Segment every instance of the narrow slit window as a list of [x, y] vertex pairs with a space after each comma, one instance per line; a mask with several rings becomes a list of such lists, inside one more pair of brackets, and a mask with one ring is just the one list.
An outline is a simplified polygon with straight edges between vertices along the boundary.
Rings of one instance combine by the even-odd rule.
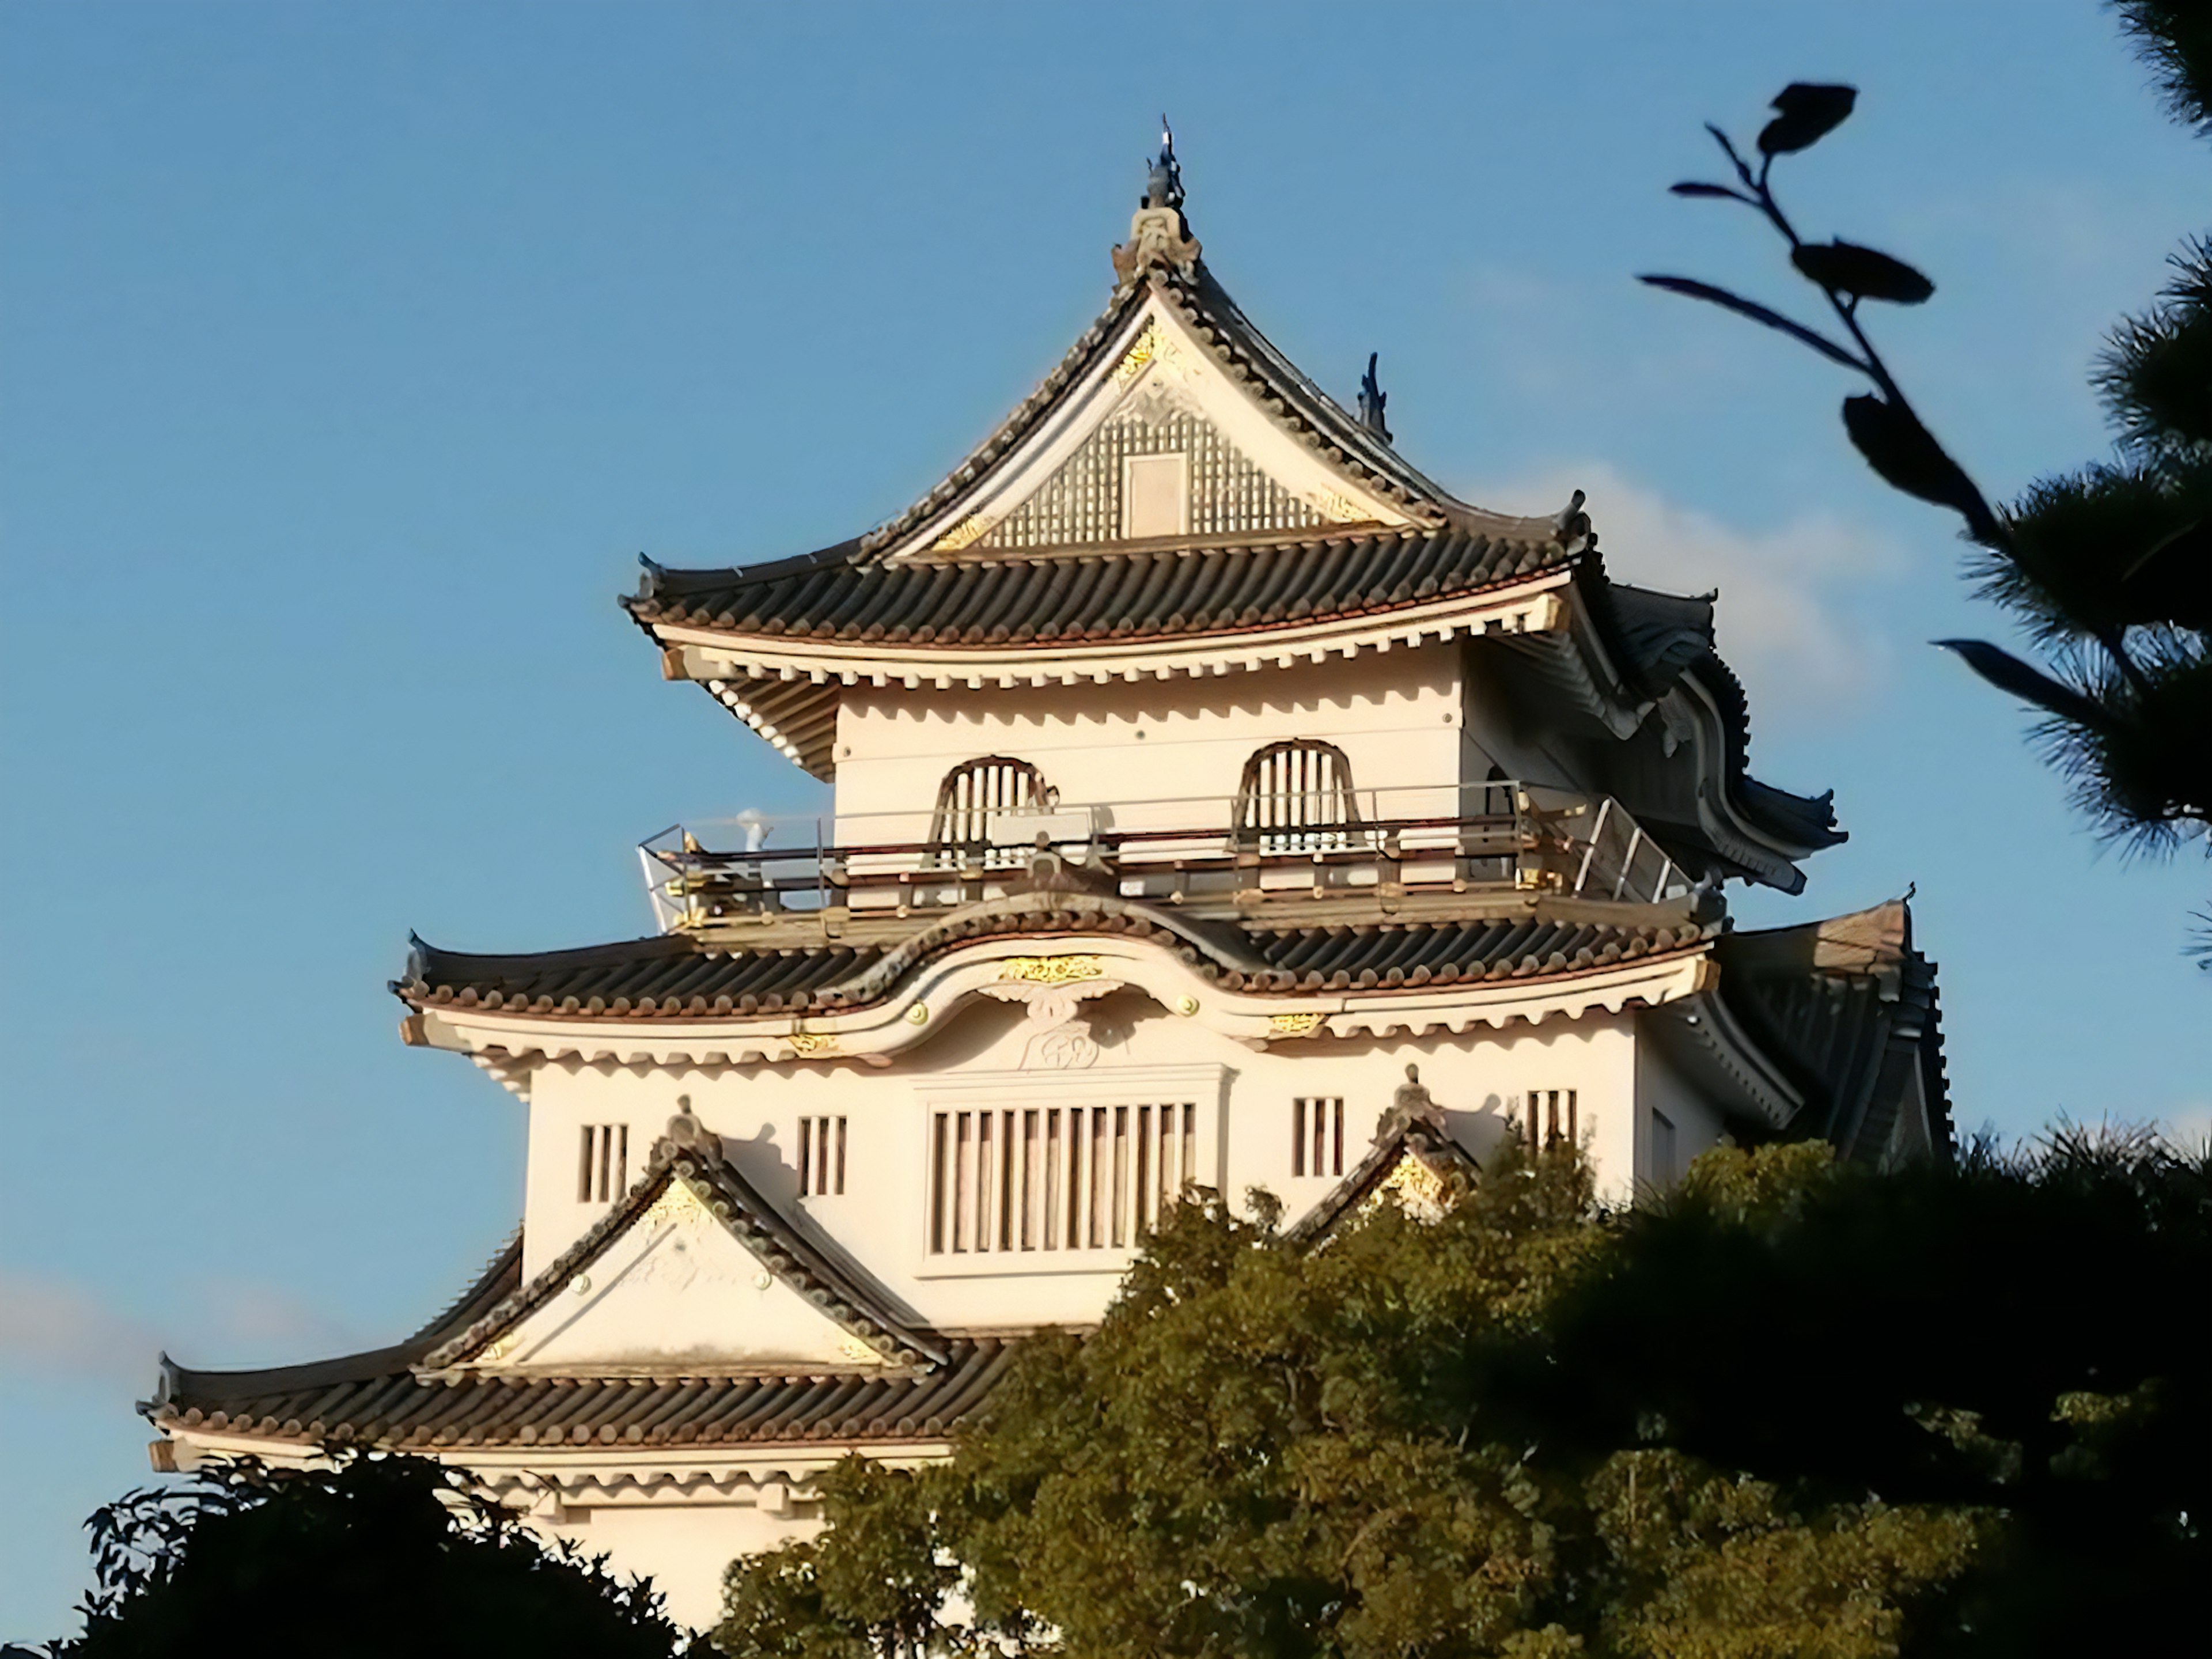
[[1527, 1146], [1533, 1151], [1563, 1140], [1571, 1145], [1579, 1145], [1578, 1096], [1577, 1090], [1532, 1090], [1526, 1095], [1523, 1133]]
[[801, 1198], [842, 1194], [845, 1189], [847, 1121], [843, 1115], [803, 1116], [799, 1121], [796, 1159]]
[[621, 1196], [628, 1188], [628, 1125], [585, 1125], [580, 1128], [577, 1201], [608, 1203]]
[[1292, 1175], [1297, 1176], [1339, 1177], [1344, 1174], [1344, 1103], [1341, 1097], [1297, 1097], [1293, 1103]]

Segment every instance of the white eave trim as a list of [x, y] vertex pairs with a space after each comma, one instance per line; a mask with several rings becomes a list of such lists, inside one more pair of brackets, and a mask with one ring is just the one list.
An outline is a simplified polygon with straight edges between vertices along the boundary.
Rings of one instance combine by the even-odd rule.
[[1691, 996], [1710, 982], [1709, 944], [1554, 976], [1341, 992], [1257, 994], [1230, 990], [1194, 973], [1162, 945], [1119, 934], [1018, 935], [982, 941], [934, 959], [884, 1001], [863, 1008], [714, 1018], [538, 1016], [452, 1004], [424, 1004], [402, 1023], [410, 1043], [465, 1054], [507, 1072], [526, 1072], [547, 1063], [678, 1071], [762, 1064], [854, 1064], [886, 1067], [1001, 978], [1005, 958], [1074, 956], [1098, 958], [1101, 975], [1140, 988], [1173, 1012], [1252, 1048], [1321, 1038], [1378, 1039], [1441, 1031], [1461, 1034], [1662, 1006]]
[[1180, 641], [1038, 641], [1019, 646], [939, 650], [750, 636], [739, 640], [707, 629], [656, 623], [653, 633], [670, 651], [664, 672], [670, 678], [729, 682], [753, 678], [936, 689], [1026, 688], [1187, 676], [1201, 677], [1315, 663], [1474, 635], [1553, 633], [1563, 627], [1567, 608], [1559, 592], [1571, 580], [1571, 569], [1560, 568], [1501, 589], [1317, 624], [1203, 635]]

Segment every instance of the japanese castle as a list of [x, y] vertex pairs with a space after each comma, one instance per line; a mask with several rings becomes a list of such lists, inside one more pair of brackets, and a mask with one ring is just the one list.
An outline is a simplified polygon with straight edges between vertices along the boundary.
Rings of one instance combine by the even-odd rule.
[[937, 487], [893, 520], [819, 552], [729, 569], [647, 568], [628, 607], [670, 680], [690, 682], [835, 795], [823, 833], [754, 817], [677, 829], [642, 847], [655, 934], [536, 955], [470, 954], [417, 942], [394, 987], [407, 1043], [465, 1056], [527, 1104], [526, 1198], [520, 1230], [447, 1311], [390, 1348], [274, 1370], [197, 1371], [166, 1360], [149, 1414], [161, 1468], [240, 1454], [297, 1462], [327, 1443], [407, 1449], [460, 1466], [542, 1527], [657, 1579], [680, 1619], [712, 1624], [726, 1564], [819, 1525], [811, 1481], [842, 1455], [927, 1461], [988, 1397], [1024, 1332], [1097, 1322], [1153, 1222], [1188, 1188], [1272, 1191], [1305, 1237], [1378, 1200], [1433, 1208], [1510, 1138], [1577, 1139], [1613, 1198], [1663, 1185], [1722, 1139], [1820, 1137], [1858, 1161], [1947, 1155], [1951, 1145], [1933, 975], [1903, 902], [1768, 932], [1731, 927], [1729, 882], [1801, 890], [1806, 859], [1843, 839], [1827, 798], [1787, 793], [1748, 775], [1746, 696], [1714, 648], [1713, 604], [1611, 580], [1581, 495], [1552, 517], [1507, 517], [1456, 501], [1395, 449], [1373, 365], [1349, 409], [1289, 363], [1234, 303], [1202, 259], [1169, 145], [1114, 260], [1111, 299], [1043, 383]]

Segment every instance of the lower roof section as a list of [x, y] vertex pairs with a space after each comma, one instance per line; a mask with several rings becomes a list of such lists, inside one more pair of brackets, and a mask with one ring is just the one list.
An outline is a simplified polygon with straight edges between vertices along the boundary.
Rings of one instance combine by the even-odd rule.
[[946, 1338], [945, 1362], [907, 1370], [766, 1376], [577, 1376], [466, 1371], [422, 1372], [372, 1356], [273, 1371], [202, 1372], [167, 1366], [161, 1395], [143, 1408], [155, 1426], [172, 1432], [218, 1434], [300, 1445], [348, 1444], [426, 1452], [484, 1447], [672, 1445], [699, 1448], [939, 1439], [979, 1408], [1012, 1358], [1011, 1340]]
[[417, 941], [394, 993], [415, 1006], [479, 1008], [550, 1018], [666, 1021], [860, 1007], [890, 997], [911, 973], [934, 957], [991, 938], [1113, 933], [1151, 940], [1178, 954], [1195, 972], [1230, 990], [1254, 994], [1348, 991], [1574, 975], [1695, 945], [1717, 931], [1679, 907], [1619, 907], [1619, 920], [1537, 910], [1453, 921], [1381, 921], [1288, 929], [1191, 921], [1151, 906], [1111, 898], [1069, 896], [1066, 903], [1046, 908], [983, 905], [917, 929], [898, 945], [830, 944], [756, 946], [675, 933], [574, 950], [512, 957], [446, 951]]
[[1936, 964], [1913, 945], [1910, 905], [1901, 898], [1850, 915], [1791, 927], [1729, 934], [1717, 947], [1723, 1000], [1754, 1041], [1799, 1086], [1807, 1104], [1790, 1127], [1793, 1136], [1827, 1139], [1846, 1158], [1870, 1163], [1922, 1152], [1948, 1158], [1954, 1146], [1942, 1046]]

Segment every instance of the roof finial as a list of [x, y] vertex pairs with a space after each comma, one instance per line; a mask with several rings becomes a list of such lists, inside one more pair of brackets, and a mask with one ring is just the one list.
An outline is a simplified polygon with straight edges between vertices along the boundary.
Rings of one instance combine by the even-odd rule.
[[1146, 208], [1181, 210], [1185, 198], [1178, 163], [1174, 152], [1172, 130], [1166, 116], [1163, 113], [1161, 147], [1158, 156], [1150, 165], [1146, 193], [1140, 205]]
[[1124, 284], [1135, 281], [1146, 269], [1188, 270], [1198, 259], [1200, 244], [1191, 235], [1182, 208], [1185, 198], [1179, 163], [1174, 153], [1172, 129], [1164, 114], [1160, 152], [1149, 166], [1146, 191], [1132, 221], [1130, 240], [1114, 250], [1113, 260], [1118, 280]]
[[1376, 375], [1379, 354], [1370, 353], [1369, 363], [1361, 382], [1358, 398], [1358, 412], [1361, 423], [1387, 444], [1392, 439], [1383, 415], [1388, 396], [1380, 388]]

